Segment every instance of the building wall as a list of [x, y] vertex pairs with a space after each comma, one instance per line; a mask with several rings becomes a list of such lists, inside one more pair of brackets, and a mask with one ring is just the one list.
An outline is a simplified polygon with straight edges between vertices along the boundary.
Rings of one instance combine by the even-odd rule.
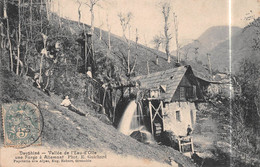
[[[194, 103], [188, 102], [172, 102], [174, 103], [169, 103], [165, 105], [165, 108], [163, 108], [164, 121], [164, 130], [173, 131], [176, 135], [181, 136], [186, 136], [187, 132], [187, 128], [189, 124], [192, 128], [193, 128], [196, 121], [196, 111], [197, 111]], [[176, 111], [179, 111], [180, 115], [180, 121], [176, 119]]]

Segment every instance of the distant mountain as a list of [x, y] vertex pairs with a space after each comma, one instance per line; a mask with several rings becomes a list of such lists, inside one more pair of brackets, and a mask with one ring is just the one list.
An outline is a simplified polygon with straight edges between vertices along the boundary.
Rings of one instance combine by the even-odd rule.
[[258, 38], [260, 30], [260, 17], [253, 22], [244, 28], [233, 35], [232, 34], [231, 43], [232, 43], [231, 48], [231, 58], [229, 55], [229, 41], [227, 40], [219, 44], [214, 48], [210, 51], [211, 55], [211, 59], [213, 68], [217, 69], [222, 70], [229, 67], [229, 62], [231, 61], [232, 72], [236, 73], [239, 69], [239, 63], [245, 58], [255, 58], [259, 60], [260, 59], [259, 52], [259, 51], [254, 50], [254, 45], [257, 45], [256, 44], [255, 40]]
[[[187, 60], [192, 62], [203, 63], [204, 65], [208, 65], [207, 53], [208, 54], [210, 54], [212, 64], [213, 68], [219, 69], [219, 65], [220, 66], [223, 72], [223, 67], [226, 67], [226, 63], [225, 65], [221, 65], [222, 61], [223, 60], [217, 61], [218, 57], [222, 57], [215, 54], [219, 55], [223, 55], [224, 54], [227, 58], [226, 53], [228, 53], [229, 48], [228, 44], [229, 34], [229, 27], [227, 26], [215, 26], [206, 30], [198, 39], [193, 41], [193, 42], [186, 45], [180, 49], [181, 59], [183, 60]], [[232, 36], [234, 36], [241, 33], [242, 29], [238, 27], [232, 27], [231, 30], [232, 32]], [[172, 54], [176, 56], [176, 51], [173, 51]]]
[[[227, 40], [228, 40], [229, 36], [229, 27], [227, 26], [215, 26], [208, 29], [197, 39], [201, 44], [203, 46], [208, 50], [212, 50], [214, 48], [219, 44]], [[238, 27], [232, 27], [231, 30], [233, 35], [239, 33], [237, 32], [241, 32], [242, 29]]]
[[[229, 38], [228, 27], [224, 26], [212, 27], [205, 31], [198, 39], [191, 43], [182, 47], [180, 51], [181, 55], [181, 59], [185, 60], [187, 56], [188, 61], [200, 63], [204, 64], [204, 66], [208, 66], [207, 54], [210, 54], [211, 63], [213, 70], [216, 70], [224, 72], [230, 69], [230, 64], [232, 69], [233, 74], [239, 70], [239, 63], [245, 58], [250, 58], [260, 60], [260, 55], [259, 57], [260, 52], [254, 49], [255, 45], [259, 45], [256, 40], [260, 41], [258, 38], [260, 31], [260, 17], [251, 23], [247, 26], [243, 28], [236, 27], [232, 27], [231, 32], [232, 30], [231, 45], [231, 57], [229, 51]], [[172, 52], [173, 55], [176, 55], [176, 52]]]

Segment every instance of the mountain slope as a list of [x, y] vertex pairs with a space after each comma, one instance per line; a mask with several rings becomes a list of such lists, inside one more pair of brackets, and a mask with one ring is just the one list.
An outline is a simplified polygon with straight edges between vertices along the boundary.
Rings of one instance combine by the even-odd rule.
[[[24, 81], [24, 78], [18, 77], [6, 70], [2, 69], [0, 70], [1, 80], [0, 86], [2, 93], [0, 99], [1, 104], [11, 102], [15, 100], [22, 100], [26, 101], [37, 102], [44, 118], [44, 126], [42, 134], [42, 141], [43, 147], [53, 149], [57, 148], [62, 149], [73, 149], [77, 148], [84, 149], [94, 149], [98, 151], [102, 151], [111, 152], [118, 156], [130, 156], [143, 159], [150, 161], [157, 161], [161, 163], [165, 163], [165, 159], [169, 157], [173, 157], [175, 161], [183, 166], [194, 166], [191, 160], [177, 151], [165, 146], [160, 146], [156, 144], [148, 145], [141, 143], [130, 137], [122, 134], [113, 127], [102, 122], [97, 117], [95, 111], [86, 106], [84, 103], [77, 103], [73, 101], [71, 102], [78, 105], [83, 112], [89, 112], [90, 114], [86, 117], [81, 116], [59, 105], [62, 100], [60, 96], [54, 95], [50, 97], [46, 95], [39, 90], [31, 86], [28, 81]], [[1, 127], [1, 147], [3, 147], [3, 132]], [[121, 164], [113, 164], [117, 166]], [[160, 164], [164, 166], [168, 164]], [[4, 156], [4, 154], [0, 153]]]
[[[185, 46], [180, 50], [184, 59], [187, 53], [188, 60], [195, 62], [200, 62], [207, 66], [208, 64], [207, 53], [209, 53], [212, 67], [215, 70], [223, 71], [224, 72], [229, 70], [231, 63], [232, 73], [236, 73], [239, 69], [239, 65], [244, 58], [248, 58], [258, 60], [260, 59], [259, 54], [259, 46], [258, 41], [259, 27], [260, 17], [251, 23], [247, 26], [242, 29], [236, 27], [232, 27], [231, 48], [232, 46], [231, 54], [230, 58], [229, 49], [228, 27], [213, 27], [208, 30], [204, 33], [195, 41]], [[195, 52], [197, 47], [197, 53]]]
[[[227, 26], [215, 26], [208, 29], [197, 39], [207, 50], [211, 50], [217, 46], [218, 44], [223, 42], [227, 40], [228, 40], [229, 36], [229, 27]], [[241, 28], [237, 27], [233, 27], [231, 28], [232, 34], [236, 34], [241, 31]]]
[[[237, 72], [239, 69], [239, 64], [243, 59], [244, 58], [255, 58], [259, 60], [258, 51], [254, 50], [254, 45], [256, 44], [255, 39], [256, 41], [259, 31], [259, 27], [256, 25], [260, 23], [260, 19], [257, 19], [252, 23], [241, 31], [240, 31], [232, 36], [231, 40], [232, 44], [232, 55], [231, 59], [232, 69], [233, 72]], [[213, 68], [216, 68], [222, 70], [225, 68], [229, 67], [229, 59], [230, 61], [229, 54], [229, 48], [228, 41], [229, 43], [228, 39], [227, 41], [221, 43], [211, 50], [212, 59], [213, 65], [212, 63]]]
[[[190, 61], [205, 64], [207, 67], [208, 63], [207, 54], [210, 54], [211, 61], [213, 69], [220, 69], [223, 71], [223, 67], [228, 67], [228, 52], [229, 48], [228, 44], [229, 36], [229, 27], [227, 26], [216, 26], [210, 28], [203, 33], [198, 39], [189, 44], [188, 44], [181, 48], [180, 52], [181, 54], [181, 59], [187, 59]], [[232, 30], [232, 36], [236, 36], [242, 32], [242, 29], [238, 27], [232, 27], [231, 32]], [[172, 54], [176, 56], [176, 51], [173, 51]], [[223, 64], [223, 57], [225, 57], [225, 61]]]
[[[176, 59], [173, 55], [171, 63], [168, 63], [166, 54], [158, 50], [153, 49], [137, 43], [137, 44], [132, 40], [130, 48], [131, 52], [130, 62], [130, 67], [132, 68], [135, 60], [135, 56], [137, 57], [136, 64], [134, 70], [134, 76], [141, 75], [145, 75], [149, 73], [165, 70], [176, 67]], [[127, 44], [123, 39], [123, 38], [113, 34], [111, 34], [111, 53], [109, 56], [112, 60], [114, 65], [118, 67], [125, 76], [127, 70], [127, 63], [127, 52], [128, 48]], [[102, 38], [100, 41], [100, 29], [95, 28], [94, 34], [93, 38], [94, 38], [95, 59], [98, 60], [100, 55], [107, 55], [108, 49], [108, 32], [102, 30]], [[181, 63], [185, 65], [187, 64], [191, 65], [196, 72], [197, 70], [200, 77], [209, 79], [209, 73], [207, 69], [203, 66], [199, 64], [189, 61]], [[69, 27], [72, 33], [79, 36], [82, 32], [81, 28], [78, 27], [78, 23], [74, 21], [63, 19], [63, 25]], [[158, 66], [156, 63], [156, 56], [159, 60]], [[87, 24], [86, 26], [88, 29], [89, 27]]]

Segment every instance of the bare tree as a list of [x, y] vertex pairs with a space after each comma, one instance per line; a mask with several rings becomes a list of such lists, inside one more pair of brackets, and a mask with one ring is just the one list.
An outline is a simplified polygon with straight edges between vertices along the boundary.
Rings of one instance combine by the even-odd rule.
[[79, 0], [77, 0], [78, 6], [79, 4], [78, 9], [78, 26], [80, 26], [81, 18], [81, 10], [82, 2]]
[[185, 60], [188, 60], [188, 56], [189, 52], [192, 48], [191, 46], [183, 46], [185, 47], [181, 47], [179, 51], [180, 51], [180, 55], [181, 54], [184, 56]]
[[[62, 23], [61, 22], [60, 0], [58, 0], [58, 15], [59, 17], [58, 17], [58, 20], [59, 20], [59, 28], [61, 28], [62, 27]], [[41, 19], [42, 20], [42, 19]], [[42, 22], [42, 21], [41, 21]], [[42, 27], [42, 26], [41, 26]], [[41, 31], [42, 32], [42, 31]]]
[[[43, 7], [43, 3], [42, 0], [40, 0], [40, 11], [39, 12], [40, 12], [40, 28], [41, 28], [41, 33], [43, 31], [43, 16], [42, 16], [42, 7]], [[58, 1], [58, 8], [60, 5], [59, 5], [59, 1]], [[60, 16], [60, 15], [59, 16]], [[59, 17], [60, 18], [60, 17]]]
[[[149, 57], [147, 53], [147, 49], [145, 49], [146, 60], [147, 70], [147, 75], [150, 74], [149, 61]], [[145, 36], [144, 37], [145, 45], [147, 48], [147, 44]]]
[[107, 24], [108, 36], [108, 49], [110, 53], [111, 50], [111, 26], [109, 22], [108, 13], [106, 19]]
[[133, 73], [136, 66], [137, 60], [137, 56], [138, 56], [137, 52], [138, 46], [138, 42], [139, 38], [138, 34], [138, 30], [136, 27], [136, 35], [135, 48], [136, 50], [134, 63], [132, 68], [130, 72], [131, 75]]
[[19, 75], [19, 71], [20, 57], [20, 51], [21, 35], [21, 0], [18, 0], [18, 32], [16, 36], [17, 38], [17, 60], [16, 71], [16, 75]]
[[104, 24], [100, 16], [100, 12], [98, 13], [99, 15], [99, 21], [101, 22], [99, 26], [99, 40], [102, 40], [102, 29], [100, 28], [102, 28]]
[[47, 19], [49, 22], [50, 16], [50, 6], [51, 0], [45, 0], [46, 6], [45, 4], [46, 12]]
[[210, 55], [211, 57], [210, 53], [207, 53], [208, 65], [209, 71], [212, 78], [212, 69]]
[[166, 2], [162, 4], [162, 11], [164, 19], [164, 27], [165, 43], [165, 50], [167, 57], [167, 62], [169, 63], [171, 62], [171, 58], [169, 50], [169, 45], [171, 38], [171, 34], [169, 32], [169, 25], [168, 20], [169, 22], [169, 16], [171, 9], [170, 4]]
[[89, 7], [91, 14], [91, 32], [93, 36], [94, 30], [94, 8], [97, 4], [99, 1], [102, 1], [100, 0], [87, 0], [87, 2], [83, 3]]
[[128, 28], [129, 34], [129, 39], [130, 37], [130, 22], [132, 17], [132, 13], [130, 12], [129, 12], [125, 15], [124, 15], [121, 13], [118, 14], [119, 20], [120, 18], [120, 23], [122, 28], [123, 34], [123, 36], [128, 46], [127, 59], [127, 67], [128, 75], [130, 75], [130, 53], [131, 55], [130, 50], [130, 38], [129, 40], [126, 36], [126, 31]]
[[33, 2], [34, 1], [30, 0], [30, 39], [32, 40], [33, 24], [32, 25], [33, 20], [33, 15], [32, 10]]
[[177, 16], [174, 12], [173, 14], [174, 26], [175, 35], [176, 45], [176, 49], [177, 63], [180, 63], [180, 52], [179, 54], [180, 46], [178, 40], [178, 23]]
[[[153, 44], [155, 49], [158, 51], [160, 47], [163, 43], [164, 41], [164, 37], [160, 34], [161, 35], [157, 35], [153, 37], [152, 44]], [[159, 57], [160, 56], [156, 55], [156, 65], [160, 64], [159, 63]]]
[[4, 0], [4, 17], [6, 20], [7, 27], [6, 30], [9, 48], [10, 60], [10, 70], [13, 71], [13, 56], [12, 45], [10, 35], [10, 30], [9, 19], [7, 13], [7, 4], [6, 0]]

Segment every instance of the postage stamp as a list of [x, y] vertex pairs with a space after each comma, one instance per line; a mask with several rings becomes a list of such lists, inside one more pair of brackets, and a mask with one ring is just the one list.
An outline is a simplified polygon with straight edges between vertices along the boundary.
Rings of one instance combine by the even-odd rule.
[[41, 145], [41, 134], [43, 126], [43, 118], [40, 111], [37, 106], [32, 103], [28, 102], [15, 102], [13, 103], [7, 104], [3, 104], [2, 107], [2, 113], [3, 111], [2, 117], [3, 121], [4, 137], [4, 146], [7, 147], [11, 147], [22, 148], [27, 147], [31, 145]]

